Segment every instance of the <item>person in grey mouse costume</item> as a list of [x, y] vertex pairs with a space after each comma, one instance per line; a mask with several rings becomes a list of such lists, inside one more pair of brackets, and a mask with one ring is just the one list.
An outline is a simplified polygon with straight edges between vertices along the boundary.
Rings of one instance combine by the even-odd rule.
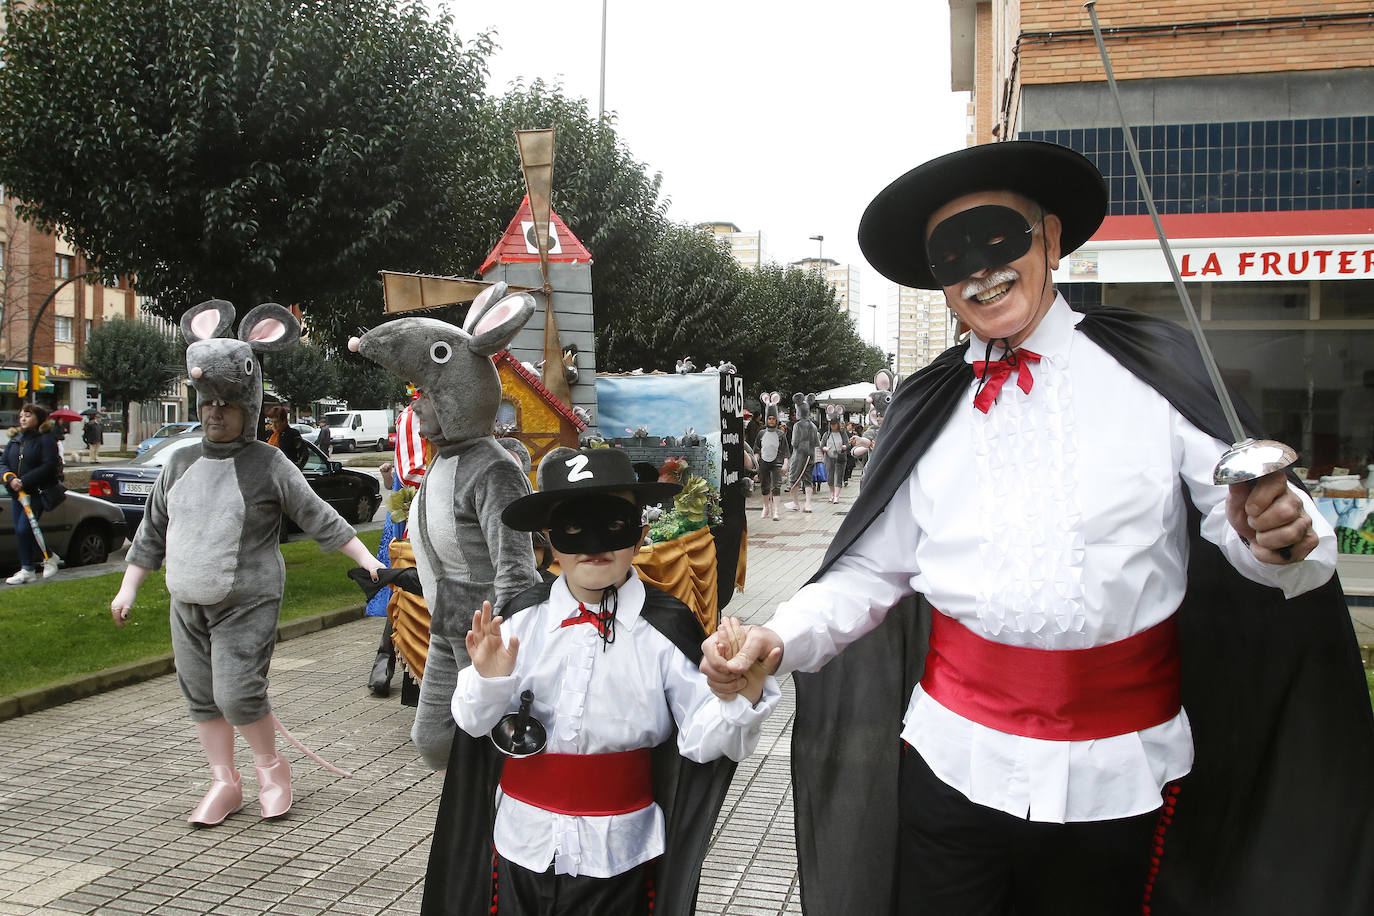
[[476, 297], [462, 328], [432, 318], [404, 317], [385, 323], [350, 341], [349, 348], [413, 384], [418, 394], [412, 406], [424, 436], [437, 450], [411, 506], [409, 529], [422, 591], [431, 614], [430, 644], [411, 736], [428, 766], [437, 771], [446, 768], [456, 726], [450, 709], [459, 670], [471, 663], [464, 643], [474, 614], [486, 600], [499, 609], [518, 593], [540, 581], [529, 535], [509, 529], [500, 520], [505, 506], [530, 492], [529, 480], [492, 433], [501, 395], [500, 380], [491, 357], [507, 346], [533, 313], [536, 304], [527, 292], [506, 296], [506, 285], [499, 282]]
[[787, 509], [794, 511], [798, 509], [795, 488], [801, 486], [804, 496], [803, 512], [811, 512], [811, 494], [818, 487], [812, 478], [816, 453], [820, 444], [820, 433], [812, 417], [812, 410], [815, 405], [815, 396], [798, 392], [793, 395], [795, 421], [791, 433], [792, 470], [794, 475], [788, 491], [793, 493]]
[[128, 566], [110, 612], [120, 628], [128, 621], [139, 587], [148, 573], [166, 563], [172, 638], [177, 674], [212, 774], [212, 786], [188, 819], [193, 825], [214, 826], [243, 806], [242, 782], [234, 763], [235, 728], [245, 737], [253, 752], [263, 818], [284, 816], [292, 804], [291, 769], [276, 749], [276, 730], [332, 771], [347, 775], [306, 751], [277, 720], [267, 699], [267, 675], [274, 647], [286, 572], [278, 545], [283, 512], [326, 550], [340, 550], [374, 577], [380, 565], [337, 512], [311, 490], [299, 469], [280, 450], [255, 438], [264, 390], [258, 354], [292, 347], [299, 338], [300, 324], [283, 305], [262, 303], [244, 317], [237, 337], [224, 337], [234, 325], [235, 309], [227, 300], [208, 300], [187, 311], [181, 321], [187, 365], [205, 435], [204, 441], [176, 452], [161, 471], [127, 556]]

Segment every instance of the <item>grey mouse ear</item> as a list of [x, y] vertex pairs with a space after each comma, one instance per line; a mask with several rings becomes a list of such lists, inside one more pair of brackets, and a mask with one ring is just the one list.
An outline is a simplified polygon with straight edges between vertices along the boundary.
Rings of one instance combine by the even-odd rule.
[[477, 322], [490, 305], [504, 298], [508, 290], [508, 284], [503, 281], [497, 281], [482, 291], [475, 297], [470, 306], [464, 323], [463, 329], [471, 335]]
[[294, 346], [299, 339], [301, 329], [298, 320], [282, 305], [275, 303], [263, 303], [252, 309], [244, 318], [239, 328], [239, 339], [248, 344], [257, 353], [280, 351]]
[[236, 315], [234, 307], [228, 300], [212, 299], [200, 303], [187, 310], [181, 318], [180, 326], [184, 339], [189, 343], [228, 335]]
[[467, 323], [471, 336], [467, 347], [473, 352], [489, 358], [506, 347], [535, 311], [535, 299], [529, 294], [524, 292], [506, 296], [498, 301], [488, 300], [480, 314], [470, 315]]

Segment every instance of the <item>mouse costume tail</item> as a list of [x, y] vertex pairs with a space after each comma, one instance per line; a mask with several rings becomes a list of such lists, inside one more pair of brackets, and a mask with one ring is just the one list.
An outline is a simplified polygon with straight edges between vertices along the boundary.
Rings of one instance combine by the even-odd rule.
[[352, 774], [337, 767], [326, 761], [308, 748], [288, 730], [274, 713], [272, 713], [272, 720], [275, 727], [283, 737], [305, 755], [326, 769], [338, 775], [350, 778]]

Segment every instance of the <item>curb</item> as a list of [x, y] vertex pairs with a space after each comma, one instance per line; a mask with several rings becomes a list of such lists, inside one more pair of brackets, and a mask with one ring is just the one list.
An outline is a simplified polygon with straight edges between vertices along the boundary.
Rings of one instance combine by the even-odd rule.
[[[0, 721], [40, 711], [175, 672], [173, 656], [168, 654], [122, 665], [15, 694], [0, 697]], [[278, 643], [364, 618], [363, 605], [359, 605], [280, 623], [277, 633]]]

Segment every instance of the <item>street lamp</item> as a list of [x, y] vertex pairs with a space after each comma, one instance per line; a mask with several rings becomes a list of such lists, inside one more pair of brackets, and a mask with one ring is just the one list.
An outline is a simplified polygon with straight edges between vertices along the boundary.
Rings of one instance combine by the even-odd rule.
[[810, 236], [809, 239], [818, 242], [818, 255], [817, 259], [818, 269], [820, 269], [821, 262], [823, 261], [823, 246], [824, 236], [822, 235]]
[[877, 317], [877, 304], [873, 303], [870, 303], [865, 306], [872, 310], [873, 319], [871, 343], [877, 347], [877, 335], [876, 331]]

